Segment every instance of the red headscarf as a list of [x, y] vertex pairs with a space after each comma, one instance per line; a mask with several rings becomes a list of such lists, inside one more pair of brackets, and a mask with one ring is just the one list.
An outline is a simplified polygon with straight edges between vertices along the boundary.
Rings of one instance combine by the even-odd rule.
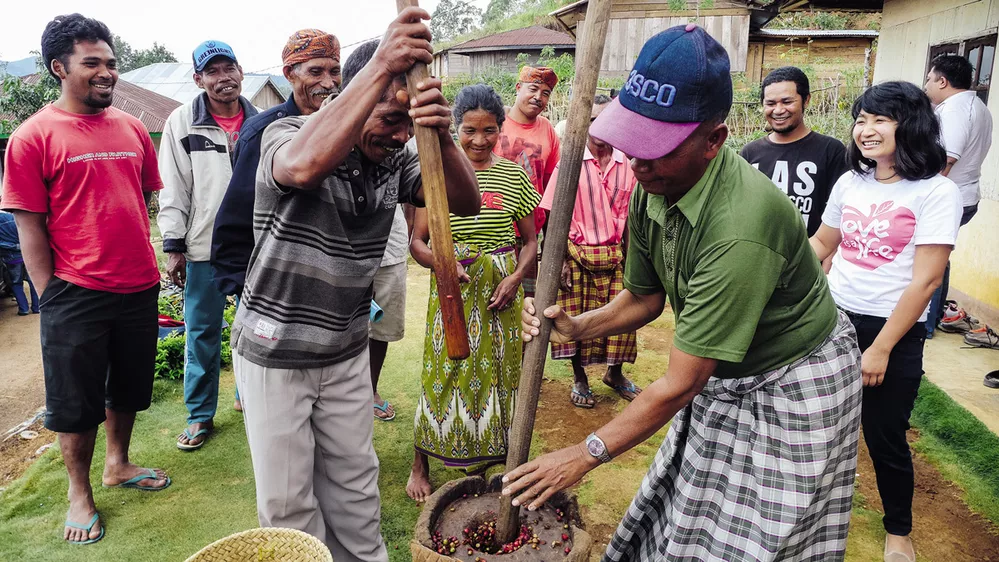
[[317, 29], [304, 29], [296, 32], [290, 36], [287, 43], [282, 52], [282, 60], [284, 65], [292, 65], [318, 58], [330, 58], [340, 61], [340, 44], [338, 39], [333, 35]]
[[553, 70], [547, 67], [534, 67], [526, 66], [521, 69], [518, 80], [520, 82], [547, 84], [551, 89], [555, 88], [558, 82], [558, 78]]

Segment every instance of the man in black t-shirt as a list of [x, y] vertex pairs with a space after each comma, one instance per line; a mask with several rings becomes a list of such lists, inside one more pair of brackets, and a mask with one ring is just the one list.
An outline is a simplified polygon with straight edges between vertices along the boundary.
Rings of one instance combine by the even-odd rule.
[[815, 234], [821, 223], [821, 217], [834, 184], [848, 169], [843, 143], [836, 139], [813, 131], [804, 123], [804, 112], [810, 100], [809, 82], [804, 72], [795, 67], [781, 67], [769, 73], [762, 83], [762, 101], [765, 117], [772, 132], [765, 137], [746, 145], [740, 153], [743, 158], [770, 178], [777, 187], [785, 192], [801, 213], [809, 236]]

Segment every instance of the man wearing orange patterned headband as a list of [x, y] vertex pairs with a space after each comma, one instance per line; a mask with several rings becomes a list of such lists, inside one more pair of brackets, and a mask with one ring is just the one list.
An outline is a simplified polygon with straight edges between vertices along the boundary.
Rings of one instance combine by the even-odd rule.
[[[524, 168], [538, 192], [542, 194], [560, 158], [560, 146], [559, 139], [550, 121], [541, 115], [547, 108], [550, 96], [559, 79], [551, 68], [525, 66], [521, 70], [516, 87], [517, 94], [515, 103], [508, 111], [507, 118], [503, 122], [500, 138], [494, 149], [495, 153], [515, 162]], [[523, 285], [526, 296], [533, 296], [536, 283], [537, 269], [535, 263], [526, 271]], [[539, 209], [534, 212], [539, 244], [543, 241], [542, 228], [545, 223], [545, 212]]]

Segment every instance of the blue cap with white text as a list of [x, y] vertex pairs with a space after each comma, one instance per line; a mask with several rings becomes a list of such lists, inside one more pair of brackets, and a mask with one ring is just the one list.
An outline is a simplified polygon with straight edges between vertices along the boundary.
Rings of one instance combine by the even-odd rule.
[[194, 50], [192, 55], [194, 66], [196, 72], [202, 72], [208, 63], [217, 56], [226, 57], [236, 64], [237, 60], [231, 47], [222, 41], [210, 40], [202, 43]]

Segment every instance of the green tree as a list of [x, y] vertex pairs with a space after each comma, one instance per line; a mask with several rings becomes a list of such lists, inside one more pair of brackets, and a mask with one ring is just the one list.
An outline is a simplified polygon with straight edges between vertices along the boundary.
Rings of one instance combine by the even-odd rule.
[[482, 17], [482, 25], [484, 26], [498, 22], [508, 17], [517, 11], [520, 3], [516, 0], [490, 0]]
[[481, 10], [465, 0], [441, 0], [431, 19], [431, 30], [435, 42], [447, 41], [475, 29], [482, 16]]
[[38, 75], [38, 79], [32, 79], [33, 83], [27, 83], [24, 78], [5, 75], [0, 83], [0, 134], [10, 134], [19, 124], [32, 115], [45, 105], [58, 98], [60, 91], [58, 82], [49, 74], [41, 60], [40, 52], [32, 51], [36, 58], [36, 64]]
[[127, 41], [117, 35], [113, 36], [115, 54], [119, 72], [123, 73], [155, 63], [166, 62], [178, 62], [176, 56], [163, 45], [154, 42], [151, 48], [135, 50]]

